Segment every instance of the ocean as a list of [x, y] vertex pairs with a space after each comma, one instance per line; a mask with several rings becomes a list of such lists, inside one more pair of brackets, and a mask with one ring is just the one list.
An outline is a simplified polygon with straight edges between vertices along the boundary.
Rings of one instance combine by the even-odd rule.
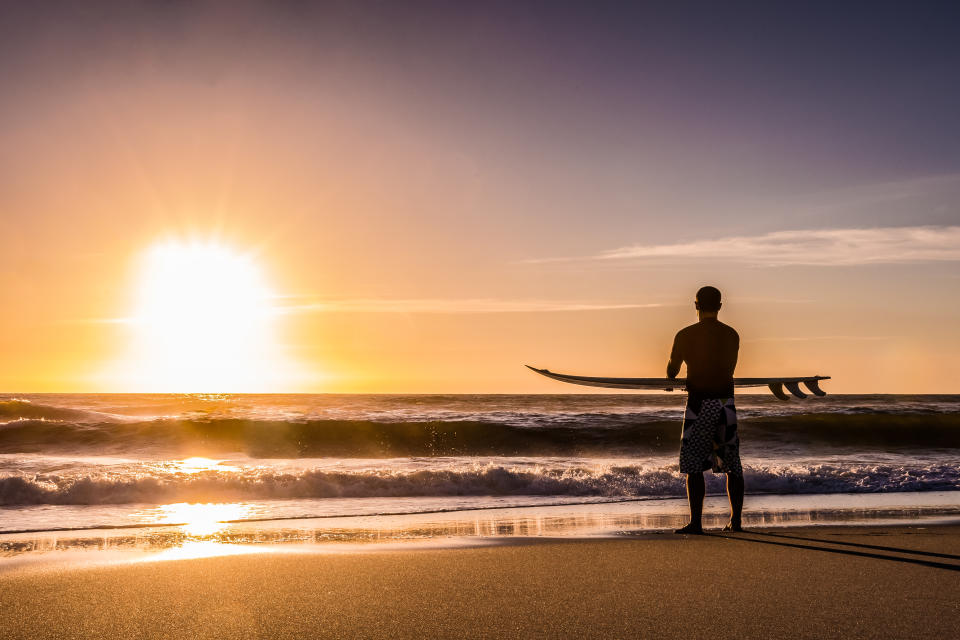
[[[127, 532], [150, 528], [152, 538], [231, 535], [253, 539], [347, 539], [419, 537], [496, 534], [510, 521], [513, 534], [606, 532], [674, 526], [687, 511], [677, 460], [684, 395], [678, 394], [505, 395], [157, 395], [24, 394], [0, 396], [0, 550], [22, 552], [23, 542], [66, 531]], [[768, 395], [739, 395], [737, 403], [746, 486], [745, 523], [852, 521], [868, 519], [958, 518], [960, 508], [960, 395], [838, 395], [782, 402]], [[724, 512], [723, 477], [707, 473], [708, 515], [720, 523]]]

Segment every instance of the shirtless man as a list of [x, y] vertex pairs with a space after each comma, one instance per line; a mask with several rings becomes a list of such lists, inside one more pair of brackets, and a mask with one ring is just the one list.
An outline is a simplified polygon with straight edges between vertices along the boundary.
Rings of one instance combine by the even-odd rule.
[[744, 492], [743, 474], [739, 454], [733, 379], [739, 347], [739, 336], [733, 328], [720, 322], [717, 317], [721, 304], [720, 290], [706, 285], [697, 292], [695, 305], [700, 321], [683, 329], [676, 334], [667, 368], [667, 377], [677, 377], [683, 362], [687, 363], [687, 385], [688, 397], [683, 425], [680, 454], [680, 472], [686, 474], [686, 485], [691, 521], [676, 533], [699, 534], [703, 533], [701, 519], [705, 492], [704, 471], [709, 470], [727, 475], [726, 487], [731, 509], [731, 518], [724, 531], [741, 531], [741, 516]]

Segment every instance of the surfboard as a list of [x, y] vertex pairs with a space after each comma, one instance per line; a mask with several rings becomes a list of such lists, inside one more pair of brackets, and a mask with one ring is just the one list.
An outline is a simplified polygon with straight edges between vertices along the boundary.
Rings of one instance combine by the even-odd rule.
[[[525, 365], [534, 372], [558, 381], [585, 386], [621, 389], [673, 391], [686, 389], [686, 378], [619, 378], [579, 376], [552, 372], [547, 369], [540, 369], [529, 365]], [[801, 399], [809, 396], [800, 389], [801, 383], [814, 395], [823, 397], [827, 394], [819, 386], [819, 381], [829, 379], [831, 376], [809, 376], [756, 378], [734, 378], [734, 387], [768, 387], [775, 396], [782, 400], [790, 400], [784, 390], [784, 386], [794, 396]]]

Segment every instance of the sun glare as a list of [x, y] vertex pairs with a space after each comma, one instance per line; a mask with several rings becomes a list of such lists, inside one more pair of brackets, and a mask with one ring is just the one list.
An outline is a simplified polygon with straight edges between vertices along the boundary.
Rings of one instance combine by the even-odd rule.
[[274, 323], [277, 315], [272, 305], [273, 294], [253, 257], [215, 243], [190, 243], [170, 242], [154, 246], [144, 255], [136, 295], [136, 307], [130, 322], [134, 332], [133, 350], [122, 368], [122, 385], [139, 391], [162, 392], [267, 392], [297, 390], [293, 366], [284, 356], [276, 340]]
[[159, 523], [179, 524], [183, 532], [189, 536], [200, 537], [210, 536], [226, 527], [230, 520], [242, 519], [250, 510], [245, 505], [228, 503], [218, 504], [188, 503], [163, 504], [159, 509], [161, 513]]
[[239, 471], [238, 467], [222, 464], [220, 460], [215, 460], [203, 457], [191, 457], [178, 461], [173, 461], [171, 464], [173, 469], [181, 473], [194, 474], [210, 471]]

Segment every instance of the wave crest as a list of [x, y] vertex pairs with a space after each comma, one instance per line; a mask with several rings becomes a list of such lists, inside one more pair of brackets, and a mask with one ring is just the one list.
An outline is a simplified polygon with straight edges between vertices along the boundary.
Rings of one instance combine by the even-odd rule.
[[[70, 476], [38, 476], [16, 475], [0, 478], [0, 506], [50, 504], [67, 505], [227, 501], [259, 499], [460, 496], [502, 496], [525, 495], [627, 497], [684, 495], [683, 479], [673, 466], [653, 467], [626, 465], [595, 468], [544, 467], [523, 469], [491, 464], [444, 470], [342, 472], [325, 470], [311, 470], [295, 473], [268, 471], [238, 473], [215, 471], [186, 476], [182, 474], [115, 477], [104, 475]], [[746, 468], [744, 475], [749, 493], [800, 494], [960, 490], [960, 470], [954, 465], [899, 465], [893, 464], [847, 465], [763, 465]], [[723, 492], [723, 477], [709, 475], [708, 491]]]
[[[15, 453], [96, 450], [100, 452], [169, 453], [175, 455], [206, 455], [241, 451], [259, 458], [447, 456], [456, 455], [536, 455], [647, 454], [675, 450], [678, 446], [680, 419], [654, 420], [630, 414], [565, 414], [562, 421], [551, 417], [530, 424], [529, 415], [525, 424], [476, 420], [414, 421], [333, 420], [156, 419], [132, 422], [77, 422], [73, 420], [23, 416], [0, 425], [0, 453]], [[955, 448], [960, 431], [960, 414], [875, 413], [871, 414], [811, 414], [763, 417], [741, 420], [740, 428], [744, 442], [762, 446], [830, 450], [906, 450]]]

